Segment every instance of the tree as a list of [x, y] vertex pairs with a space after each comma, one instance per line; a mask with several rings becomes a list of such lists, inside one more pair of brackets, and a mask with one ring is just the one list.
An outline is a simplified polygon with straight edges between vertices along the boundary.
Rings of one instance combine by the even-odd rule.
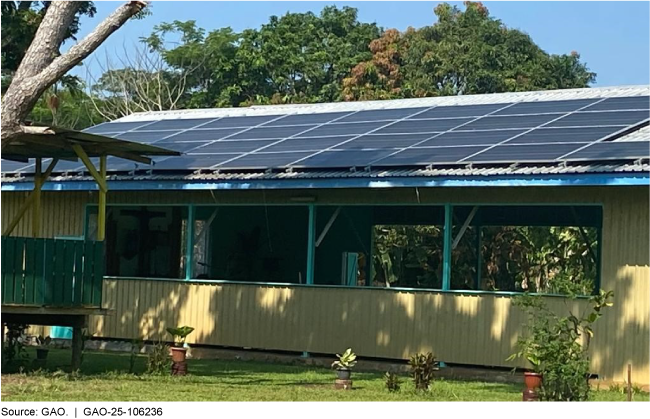
[[545, 52], [526, 34], [518, 30], [506, 27], [501, 21], [490, 16], [488, 10], [481, 3], [465, 2], [465, 12], [444, 2], [434, 9], [438, 20], [435, 24], [417, 30], [410, 28], [404, 33], [394, 30], [389, 30], [371, 44], [372, 58], [355, 66], [343, 82], [343, 93], [346, 100], [359, 100], [437, 96], [587, 87], [596, 77], [580, 60], [579, 54], [575, 51], [568, 55], [551, 55]]
[[2, 100], [1, 144], [3, 148], [25, 132], [43, 132], [45, 131], [23, 125], [26, 119], [43, 93], [102, 44], [107, 38], [128, 20], [146, 7], [146, 2], [132, 1], [119, 7], [87, 36], [63, 54], [59, 54], [59, 48], [68, 35], [70, 26], [74, 21], [80, 6], [79, 2], [69, 2], [57, 1], [50, 4], [40, 23], [32, 41], [16, 71], [15, 75]]
[[[330, 102], [341, 100], [341, 81], [357, 63], [370, 58], [369, 43], [380, 35], [380, 30], [376, 25], [358, 22], [356, 9], [348, 8], [325, 7], [319, 16], [312, 13], [288, 13], [282, 17], [272, 16], [267, 24], [258, 29], [249, 29], [237, 34], [227, 27], [206, 34], [203, 29], [197, 28], [194, 21], [166, 23], [156, 26], [154, 32], [143, 40], [151, 50], [161, 54], [170, 68], [188, 73], [187, 94], [184, 107], [244, 106], [253, 104]], [[177, 36], [181, 41], [172, 48], [168, 48], [168, 36]]]

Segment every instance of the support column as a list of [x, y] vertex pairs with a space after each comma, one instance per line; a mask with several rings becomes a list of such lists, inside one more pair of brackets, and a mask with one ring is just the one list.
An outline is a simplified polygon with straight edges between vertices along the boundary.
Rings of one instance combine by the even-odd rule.
[[443, 267], [442, 290], [449, 290], [451, 282], [451, 267], [452, 245], [452, 226], [453, 206], [450, 204], [445, 204], [445, 215], [444, 236], [443, 259]]
[[314, 273], [315, 255], [316, 217], [316, 208], [314, 204], [310, 204], [309, 207], [308, 235], [307, 250], [307, 259], [306, 280], [306, 284], [314, 284]]
[[40, 236], [41, 232], [41, 191], [43, 182], [42, 169], [42, 158], [37, 158], [35, 163], [34, 186], [34, 199], [32, 205], [32, 237], [37, 238]]
[[84, 316], [76, 316], [79, 318], [74, 320], [72, 339], [71, 343], [72, 349], [71, 369], [73, 372], [78, 370], [81, 368], [84, 342], [83, 341], [83, 328], [86, 327], [87, 321], [87, 316], [83, 315]]
[[[99, 191], [98, 219], [98, 224], [97, 241], [105, 241], [106, 221], [106, 199], [107, 189], [100, 186]], [[106, 155], [100, 157], [100, 170], [99, 175], [101, 179], [106, 180], [107, 165], [106, 164]]]
[[476, 229], [476, 253], [477, 257], [476, 270], [475, 286], [475, 290], [480, 290], [481, 288], [482, 264], [483, 263], [482, 256], [482, 232], [481, 225], [477, 223], [475, 227]]
[[185, 261], [185, 280], [189, 281], [192, 279], [193, 271], [193, 255], [194, 243], [195, 221], [195, 206], [191, 203], [188, 208], [187, 230], [186, 235], [187, 235], [185, 252], [186, 256]]

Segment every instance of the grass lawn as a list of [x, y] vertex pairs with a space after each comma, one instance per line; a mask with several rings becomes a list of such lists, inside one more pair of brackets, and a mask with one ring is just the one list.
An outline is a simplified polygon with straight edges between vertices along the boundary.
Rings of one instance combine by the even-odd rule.
[[[2, 401], [336, 401], [340, 400], [349, 401], [521, 401], [521, 385], [467, 381], [436, 380], [430, 392], [414, 392], [409, 377], [403, 377], [401, 393], [390, 393], [385, 389], [383, 374], [354, 372], [353, 377], [354, 391], [338, 391], [333, 389], [334, 373], [329, 369], [313, 367], [280, 365], [240, 361], [202, 360], [189, 360], [190, 375], [185, 377], [153, 376], [144, 374], [146, 357], [137, 356], [134, 374], [128, 374], [130, 354], [95, 352], [86, 352], [81, 374], [75, 376], [62, 372], [69, 368], [70, 351], [51, 349], [49, 356], [47, 370], [21, 374], [2, 374]], [[619, 392], [607, 391], [594, 391], [594, 400], [625, 400], [624, 395]], [[636, 400], [648, 400], [648, 394], [636, 395]], [[31, 360], [36, 356], [31, 352]]]

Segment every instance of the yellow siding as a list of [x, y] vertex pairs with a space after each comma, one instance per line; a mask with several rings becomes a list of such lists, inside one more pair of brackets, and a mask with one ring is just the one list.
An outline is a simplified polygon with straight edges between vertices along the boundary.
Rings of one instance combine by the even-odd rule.
[[[507, 365], [504, 360], [511, 352], [523, 319], [507, 297], [484, 294], [480, 296], [429, 292], [238, 285], [205, 285], [157, 281], [106, 280], [103, 304], [116, 310], [113, 315], [91, 320], [93, 332], [100, 336], [119, 338], [142, 337], [156, 339], [169, 325], [188, 324], [197, 328], [191, 339], [204, 344], [331, 353], [352, 345], [360, 355], [402, 359], [415, 352], [430, 350], [444, 361], [482, 365]], [[382, 189], [315, 191], [270, 191], [264, 196], [258, 191], [138, 192], [109, 192], [109, 203], [135, 204], [230, 203], [285, 203], [293, 196], [312, 195], [319, 204], [416, 203], [437, 203], [598, 203], [604, 207], [602, 289], [615, 291], [615, 304], [596, 326], [592, 350], [592, 369], [604, 379], [623, 380], [627, 363], [633, 364], [634, 381], [647, 384], [650, 380], [650, 343], [649, 192], [645, 187], [568, 187], [564, 188], [503, 188], [457, 189], [443, 188], [390, 190]], [[97, 202], [97, 194], [85, 192], [45, 192], [43, 197], [44, 235], [79, 235], [83, 233], [84, 204]], [[25, 198], [26, 194], [2, 192], [2, 224], [4, 228]], [[30, 232], [30, 217], [25, 217], [14, 233], [27, 236]], [[555, 304], [562, 304], [562, 299], [550, 299]]]

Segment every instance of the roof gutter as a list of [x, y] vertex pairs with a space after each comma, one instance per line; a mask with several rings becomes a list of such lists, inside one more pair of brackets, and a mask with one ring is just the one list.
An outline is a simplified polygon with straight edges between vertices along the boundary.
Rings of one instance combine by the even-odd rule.
[[[642, 172], [638, 173], [582, 174], [560, 175], [492, 176], [418, 177], [350, 178], [257, 180], [166, 180], [108, 181], [108, 189], [112, 191], [137, 191], [146, 190], [150, 191], [187, 190], [253, 190], [286, 189], [333, 189], [356, 188], [457, 187], [517, 187], [566, 186], [650, 186], [650, 173]], [[42, 189], [48, 191], [90, 191], [97, 190], [97, 185], [90, 181], [52, 181], [43, 185]], [[1, 191], [29, 191], [33, 189], [33, 182], [20, 182], [2, 183]]]

